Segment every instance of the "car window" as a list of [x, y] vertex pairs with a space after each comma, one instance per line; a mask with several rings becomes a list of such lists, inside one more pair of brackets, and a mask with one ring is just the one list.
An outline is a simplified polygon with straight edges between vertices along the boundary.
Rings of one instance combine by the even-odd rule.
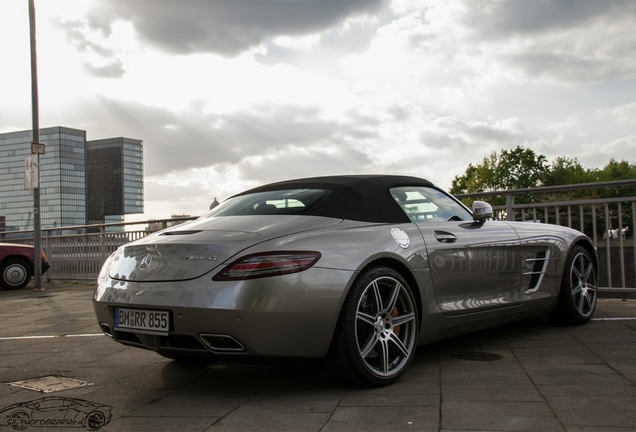
[[303, 214], [329, 194], [329, 190], [317, 189], [294, 189], [289, 190], [269, 191], [237, 196], [229, 199], [202, 216], [202, 218], [226, 216], [249, 215], [284, 214]]
[[61, 407], [65, 406], [65, 400], [59, 399], [51, 399], [49, 400], [44, 400], [39, 403], [39, 409], [45, 409]]
[[404, 186], [389, 189], [392, 196], [412, 222], [434, 222], [454, 220], [457, 221], [472, 221], [472, 215], [466, 208], [442, 192], [433, 188], [425, 187], [414, 187]]

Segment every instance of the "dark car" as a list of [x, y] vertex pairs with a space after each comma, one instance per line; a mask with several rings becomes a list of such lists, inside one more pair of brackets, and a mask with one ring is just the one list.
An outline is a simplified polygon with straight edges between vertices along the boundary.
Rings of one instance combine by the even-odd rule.
[[[0, 288], [7, 290], [11, 290], [24, 288], [29, 282], [34, 273], [34, 246], [5, 243], [0, 243]], [[46, 259], [44, 252], [41, 250], [42, 275], [50, 268], [50, 264]]]
[[31, 427], [65, 428], [80, 427], [93, 431], [98, 430], [111, 421], [112, 415], [112, 407], [80, 399], [60, 397], [46, 397], [31, 401], [18, 403], [0, 409], [0, 425], [10, 426], [15, 430], [25, 430]]

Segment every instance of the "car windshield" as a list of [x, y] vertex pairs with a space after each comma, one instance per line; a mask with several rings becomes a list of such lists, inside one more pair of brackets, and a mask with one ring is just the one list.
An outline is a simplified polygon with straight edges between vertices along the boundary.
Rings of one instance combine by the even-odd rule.
[[464, 221], [470, 221], [473, 219], [472, 215], [467, 209], [447, 195], [440, 191], [433, 188], [423, 187], [397, 187], [389, 189], [392, 196], [412, 222]]
[[317, 189], [293, 189], [289, 190], [282, 190], [261, 192], [237, 196], [229, 199], [205, 214], [200, 218], [205, 218], [227, 216], [250, 215], [283, 214], [289, 215], [294, 214], [301, 214], [306, 212], [329, 194], [329, 190]]

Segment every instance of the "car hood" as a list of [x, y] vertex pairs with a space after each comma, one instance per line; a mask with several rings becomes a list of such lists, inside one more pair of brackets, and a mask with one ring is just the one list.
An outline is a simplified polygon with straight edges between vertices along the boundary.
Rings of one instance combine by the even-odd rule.
[[109, 275], [112, 279], [138, 282], [147, 281], [177, 281], [193, 279], [212, 271], [243, 250], [256, 244], [279, 237], [305, 231], [313, 230], [340, 223], [342, 219], [308, 216], [276, 215], [259, 215], [255, 216], [237, 216], [200, 219], [158, 232], [118, 248], [111, 260]]

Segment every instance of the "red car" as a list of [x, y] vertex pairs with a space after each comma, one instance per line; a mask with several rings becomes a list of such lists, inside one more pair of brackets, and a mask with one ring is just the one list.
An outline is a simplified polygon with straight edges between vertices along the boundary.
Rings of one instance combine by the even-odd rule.
[[[24, 288], [29, 282], [34, 272], [34, 246], [5, 243], [0, 243], [0, 288], [7, 290], [11, 290]], [[46, 259], [44, 252], [41, 250], [42, 270], [42, 274], [50, 268], [50, 264]]]

